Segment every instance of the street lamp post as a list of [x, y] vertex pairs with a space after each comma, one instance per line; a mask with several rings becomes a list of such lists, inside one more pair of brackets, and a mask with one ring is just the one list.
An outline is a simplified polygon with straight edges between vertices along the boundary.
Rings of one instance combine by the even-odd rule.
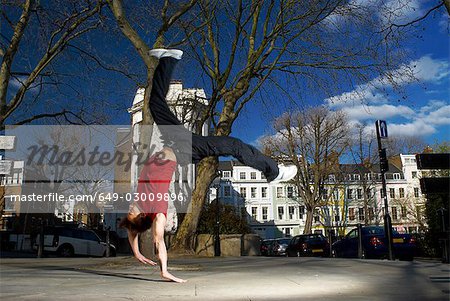
[[376, 120], [376, 128], [378, 147], [380, 163], [380, 169], [381, 175], [383, 196], [384, 202], [384, 222], [385, 236], [387, 240], [388, 244], [388, 256], [389, 260], [393, 260], [393, 248], [392, 227], [392, 223], [389, 211], [387, 196], [387, 188], [385, 176], [385, 172], [389, 170], [388, 161], [386, 155], [386, 149], [382, 147], [381, 138], [388, 138], [386, 122], [382, 120]]
[[218, 171], [216, 177], [217, 178], [218, 176], [219, 182], [217, 183], [213, 186], [216, 190], [216, 219], [215, 230], [214, 249], [214, 256], [220, 256], [221, 254], [220, 241], [220, 202], [219, 195], [221, 180], [221, 173], [222, 172]]

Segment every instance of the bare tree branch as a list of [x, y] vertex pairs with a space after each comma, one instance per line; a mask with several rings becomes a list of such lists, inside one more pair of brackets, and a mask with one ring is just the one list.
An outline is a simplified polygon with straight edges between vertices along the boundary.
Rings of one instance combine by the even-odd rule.
[[[99, 12], [104, 4], [100, 0], [94, 8], [92, 8], [83, 10], [83, 14], [71, 24], [61, 36], [57, 40], [52, 46], [52, 38], [45, 53], [31, 72], [27, 79], [23, 81], [17, 92], [10, 101], [6, 105], [6, 97], [7, 85], [9, 84], [10, 72], [10, 67], [6, 69], [7, 63], [2, 64], [2, 70], [0, 74], [0, 78], [2, 81], [0, 84], [0, 96], [2, 99], [2, 104], [4, 101], [3, 111], [0, 117], [0, 124], [3, 124], [6, 118], [12, 114], [22, 102], [27, 91], [35, 80], [38, 78], [45, 69], [63, 50], [70, 41], [91, 30], [97, 27], [98, 23], [92, 26], [88, 26], [85, 28], [79, 29], [86, 21]], [[18, 34], [14, 34], [12, 41], [18, 40], [17, 44], [23, 36], [24, 27]], [[60, 32], [62, 28], [58, 28], [55, 32]], [[5, 72], [3, 72], [3, 65], [5, 65]], [[6, 87], [2, 89], [4, 83]]]

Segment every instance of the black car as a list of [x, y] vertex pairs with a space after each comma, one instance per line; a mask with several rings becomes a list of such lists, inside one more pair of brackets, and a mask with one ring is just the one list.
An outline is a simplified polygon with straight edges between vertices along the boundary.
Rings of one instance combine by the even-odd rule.
[[330, 248], [327, 238], [321, 234], [305, 234], [296, 236], [291, 240], [286, 250], [286, 255], [290, 257], [309, 256], [317, 256], [328, 257]]
[[286, 254], [286, 250], [291, 240], [291, 238], [278, 238], [273, 241], [273, 245], [272, 247], [273, 251], [272, 252], [274, 256], [285, 256]]
[[[362, 258], [388, 258], [388, 246], [385, 234], [384, 227], [380, 226], [361, 226], [362, 240]], [[409, 234], [401, 234], [393, 230], [393, 255], [400, 260], [413, 260], [416, 246], [414, 237]], [[354, 228], [344, 238], [336, 242], [332, 245], [333, 255], [336, 257], [358, 257], [358, 249], [359, 243], [358, 228]]]
[[263, 256], [272, 256], [273, 254], [273, 247], [274, 239], [266, 239], [262, 241], [260, 247], [260, 254]]

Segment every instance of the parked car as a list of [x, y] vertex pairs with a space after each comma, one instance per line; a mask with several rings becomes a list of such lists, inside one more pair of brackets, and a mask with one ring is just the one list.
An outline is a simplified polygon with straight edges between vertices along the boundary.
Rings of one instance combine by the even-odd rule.
[[[94, 231], [86, 229], [80, 228], [55, 227], [44, 228], [44, 252], [55, 253], [63, 257], [70, 257], [75, 255], [96, 256], [106, 256], [107, 244], [103, 241], [100, 238]], [[112, 244], [110, 244], [110, 256], [116, 256], [116, 247]], [[40, 238], [38, 234], [34, 248], [36, 251], [39, 246]]]
[[286, 254], [286, 250], [288, 245], [291, 240], [291, 238], [278, 238], [273, 241], [273, 248], [272, 246], [273, 251], [274, 252], [272, 252], [274, 256], [285, 256]]
[[305, 234], [301, 235], [298, 235], [292, 238], [286, 250], [286, 255], [290, 257], [308, 256], [317, 256], [328, 257], [330, 248], [327, 238], [321, 234]]
[[[384, 227], [380, 226], [363, 226], [361, 230], [362, 234], [362, 254], [363, 258], [388, 258], [388, 246], [385, 234]], [[409, 234], [401, 234], [393, 230], [393, 251], [395, 258], [402, 260], [413, 260], [416, 246], [415, 238]], [[336, 242], [332, 245], [333, 255], [336, 257], [358, 257], [358, 247], [359, 243], [358, 236], [358, 227], [350, 231], [344, 238]]]
[[260, 254], [263, 256], [272, 256], [273, 254], [273, 247], [274, 239], [266, 239], [262, 241], [260, 247]]

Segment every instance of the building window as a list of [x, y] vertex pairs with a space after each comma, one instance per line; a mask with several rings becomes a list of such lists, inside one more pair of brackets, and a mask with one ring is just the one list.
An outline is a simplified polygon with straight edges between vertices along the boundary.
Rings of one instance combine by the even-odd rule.
[[227, 197], [231, 196], [231, 187], [229, 186], [224, 186], [224, 196]]
[[4, 210], [7, 211], [13, 211], [16, 209], [14, 208], [15, 202], [15, 197], [11, 196], [4, 196]]
[[262, 198], [266, 198], [267, 196], [267, 187], [262, 187], [261, 190], [261, 196]]
[[352, 199], [353, 197], [353, 189], [348, 188], [347, 191], [347, 199]]
[[268, 219], [268, 207], [262, 207], [262, 219], [263, 221], [267, 221]]
[[319, 209], [315, 209], [314, 214], [314, 221], [315, 223], [319, 223], [320, 222], [320, 218]]
[[397, 208], [396, 207], [392, 207], [392, 219], [394, 220], [398, 220]]
[[355, 220], [355, 212], [354, 208], [349, 208], [349, 220], [351, 220], [351, 221]]
[[278, 207], [278, 218], [279, 220], [283, 220], [284, 218], [284, 207]]
[[324, 188], [323, 190], [322, 188], [322, 198], [323, 200], [327, 200], [328, 198], [328, 189]]
[[405, 192], [404, 188], [399, 188], [399, 196], [400, 198], [404, 198], [405, 194]]
[[395, 189], [394, 188], [390, 188], [389, 190], [390, 194], [390, 198], [393, 199], [395, 198]]
[[417, 171], [412, 171], [412, 176], [413, 180], [415, 178], [417, 178]]
[[288, 186], [287, 189], [287, 196], [290, 198], [294, 197], [293, 196], [293, 188], [292, 186]]
[[414, 187], [414, 195], [417, 199], [419, 196], [419, 188], [418, 187]]
[[240, 172], [240, 176], [239, 179], [241, 180], [245, 180], [246, 178], [246, 173], [244, 172]]
[[299, 206], [299, 219], [303, 219], [303, 217], [305, 213], [305, 207], [303, 206]]
[[251, 198], [256, 198], [256, 192], [257, 188], [255, 187], [251, 187]]
[[250, 174], [250, 178], [253, 180], [256, 180], [256, 172], [251, 172]]
[[286, 237], [290, 237], [291, 235], [291, 228], [284, 228], [284, 233]]
[[222, 171], [222, 177], [225, 178], [231, 178], [231, 171]]
[[339, 210], [337, 207], [335, 210], [335, 217], [334, 215], [335, 222], [339, 222], [340, 221], [340, 217]]
[[381, 198], [384, 198], [385, 196], [384, 190], [382, 187], [380, 190], [380, 194]]
[[257, 220], [257, 207], [251, 207], [251, 211], [252, 217], [253, 220]]
[[401, 179], [401, 175], [398, 173], [394, 173], [393, 175], [393, 179], [397, 180]]
[[407, 216], [407, 208], [404, 206], [402, 206], [401, 209], [401, 216], [402, 218], [406, 218]]
[[288, 207], [288, 211], [289, 219], [291, 220], [295, 219], [295, 208], [294, 206], [290, 206]]
[[20, 170], [15, 170], [13, 173], [12, 180], [12, 184], [21, 184], [22, 180], [21, 182], [21, 170], [19, 169]]
[[356, 181], [360, 181], [360, 175], [358, 174], [354, 174], [354, 180]]
[[247, 187], [240, 187], [240, 196], [245, 199], [247, 197], [246, 188]]
[[357, 197], [359, 200], [363, 198], [362, 191], [362, 189], [360, 188], [358, 189], [357, 190]]
[[364, 208], [358, 208], [358, 220], [360, 221], [364, 221], [365, 218], [364, 213]]
[[283, 187], [277, 187], [276, 190], [276, 197], [279, 198], [283, 197]]

